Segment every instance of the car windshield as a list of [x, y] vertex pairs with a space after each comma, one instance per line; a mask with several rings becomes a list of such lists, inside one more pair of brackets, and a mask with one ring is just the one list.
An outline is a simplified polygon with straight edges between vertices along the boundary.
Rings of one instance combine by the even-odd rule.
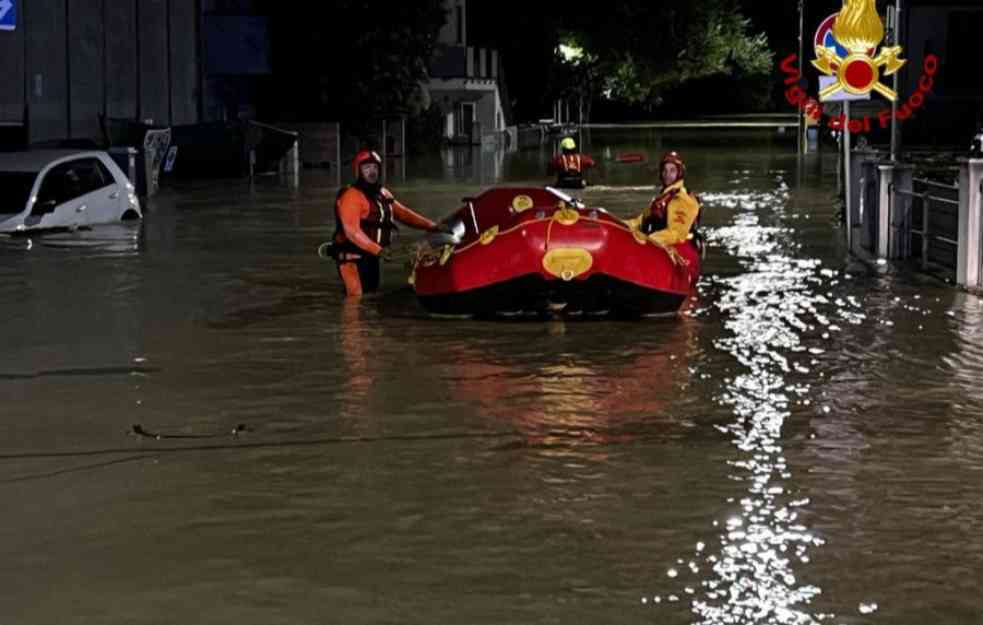
[[32, 189], [37, 176], [37, 172], [18, 172], [0, 171], [0, 214], [18, 214], [25, 210]]

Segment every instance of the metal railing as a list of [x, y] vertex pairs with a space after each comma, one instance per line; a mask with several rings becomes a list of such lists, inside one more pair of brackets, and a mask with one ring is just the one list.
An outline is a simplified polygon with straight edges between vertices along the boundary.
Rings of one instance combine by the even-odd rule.
[[[929, 245], [932, 240], [958, 248], [958, 240], [932, 233], [930, 226], [930, 207], [932, 203], [946, 204], [958, 207], [960, 201], [933, 195], [927, 190], [923, 192], [917, 192], [896, 188], [892, 185], [893, 194], [901, 195], [921, 200], [921, 229], [910, 228], [910, 234], [919, 236], [921, 241], [921, 267], [924, 271], [929, 265]], [[915, 178], [911, 182], [926, 187], [958, 192], [959, 188], [953, 185], [948, 185], [929, 180]]]

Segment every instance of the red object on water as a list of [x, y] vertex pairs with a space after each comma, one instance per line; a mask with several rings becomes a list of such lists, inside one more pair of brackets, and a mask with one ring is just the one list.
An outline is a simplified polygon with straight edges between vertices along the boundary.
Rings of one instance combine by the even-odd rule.
[[641, 162], [645, 160], [645, 155], [641, 153], [625, 153], [617, 155], [616, 162], [627, 163]]
[[417, 258], [411, 282], [422, 305], [431, 313], [475, 316], [559, 314], [568, 315], [632, 317], [676, 312], [693, 291], [701, 270], [700, 252], [692, 241], [673, 246], [671, 252], [652, 243], [602, 208], [591, 208], [546, 188], [525, 187], [517, 188], [493, 188], [472, 199], [445, 221], [455, 235], [432, 233]]

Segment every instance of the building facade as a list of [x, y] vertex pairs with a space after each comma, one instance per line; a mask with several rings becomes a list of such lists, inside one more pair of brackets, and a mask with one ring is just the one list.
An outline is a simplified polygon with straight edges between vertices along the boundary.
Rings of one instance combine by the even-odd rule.
[[439, 107], [444, 117], [443, 137], [452, 143], [471, 144], [501, 140], [511, 121], [508, 117], [507, 97], [503, 97], [504, 75], [498, 50], [468, 46], [467, 36], [467, 4], [465, 0], [444, 0], [448, 18], [439, 34], [438, 45], [430, 65], [428, 86], [431, 102]]
[[164, 126], [193, 123], [201, 118], [200, 25], [200, 2], [196, 0], [13, 0], [17, 17], [12, 29], [0, 30], [0, 54], [5, 75], [0, 83], [0, 143], [8, 146], [22, 144], [32, 145], [67, 140], [101, 140], [100, 116], [137, 120]]

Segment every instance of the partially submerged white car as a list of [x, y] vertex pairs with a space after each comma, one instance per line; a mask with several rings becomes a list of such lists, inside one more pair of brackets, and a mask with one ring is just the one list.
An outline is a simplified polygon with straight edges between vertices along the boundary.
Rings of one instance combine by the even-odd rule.
[[133, 186], [119, 167], [105, 152], [72, 150], [33, 150], [21, 152], [0, 152], [0, 233], [15, 234], [39, 230], [70, 229], [125, 220], [142, 218], [141, 208]]

